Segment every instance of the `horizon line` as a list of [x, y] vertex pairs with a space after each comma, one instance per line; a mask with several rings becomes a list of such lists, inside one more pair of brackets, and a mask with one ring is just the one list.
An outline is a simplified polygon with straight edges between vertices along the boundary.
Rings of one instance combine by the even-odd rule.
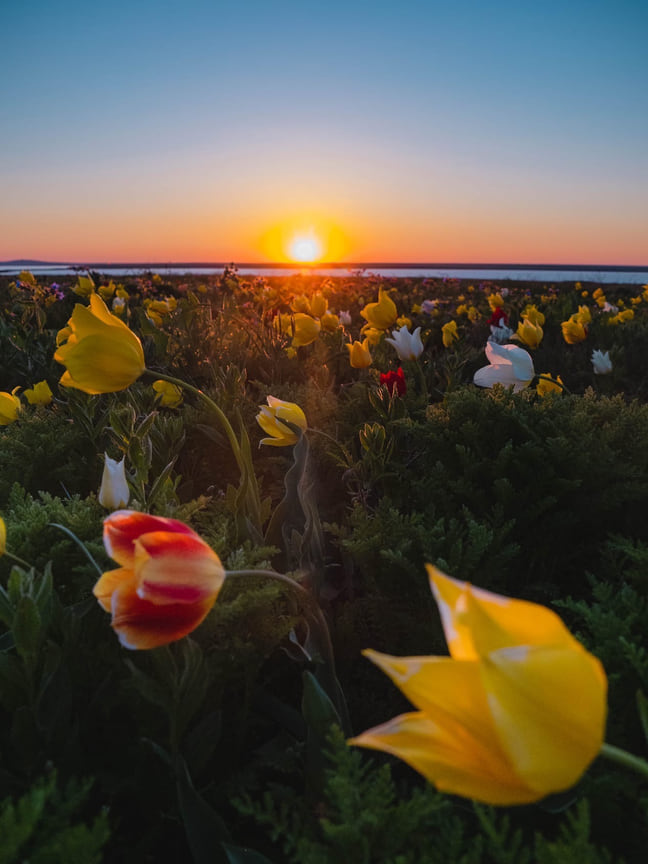
[[111, 269], [138, 269], [142, 270], [163, 269], [196, 268], [224, 269], [233, 266], [239, 269], [317, 269], [368, 270], [375, 268], [392, 269], [441, 269], [530, 270], [602, 271], [613, 272], [618, 271], [639, 272], [648, 269], [648, 265], [532, 263], [488, 262], [409, 262], [387, 261], [353, 262], [250, 262], [196, 261], [162, 262], [158, 261], [98, 262], [58, 262], [26, 258], [0, 261], [0, 268], [22, 265], [66, 267], [70, 269], [90, 270]]

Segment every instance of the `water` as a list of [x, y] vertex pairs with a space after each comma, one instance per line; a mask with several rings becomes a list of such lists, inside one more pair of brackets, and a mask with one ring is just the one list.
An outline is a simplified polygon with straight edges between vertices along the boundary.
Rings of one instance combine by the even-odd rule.
[[[642, 269], [570, 267], [566, 269], [528, 268], [464, 267], [436, 268], [425, 265], [390, 266], [378, 265], [326, 268], [274, 267], [262, 265], [258, 267], [240, 267], [237, 272], [242, 276], [289, 276], [304, 273], [329, 277], [347, 277], [360, 273], [365, 276], [374, 274], [389, 278], [438, 278], [501, 281], [512, 280], [548, 283], [569, 282], [588, 282], [643, 285], [648, 283], [648, 268]], [[205, 276], [224, 273], [224, 266], [220, 264], [196, 266], [171, 265], [89, 266], [109, 278], [119, 278], [140, 275], [147, 272], [155, 272], [162, 276], [191, 274]], [[44, 265], [0, 266], [0, 275], [17, 275], [22, 269], [29, 269], [34, 275], [50, 277], [76, 275], [84, 270], [72, 265], [42, 264]]]

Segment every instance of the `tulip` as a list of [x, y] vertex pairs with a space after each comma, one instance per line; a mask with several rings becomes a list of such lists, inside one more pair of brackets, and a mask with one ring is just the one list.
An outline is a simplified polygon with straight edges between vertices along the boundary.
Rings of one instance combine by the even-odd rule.
[[321, 319], [326, 313], [328, 308], [328, 301], [321, 292], [317, 292], [312, 296], [310, 303], [310, 313], [313, 317]]
[[170, 382], [159, 379], [152, 383], [152, 389], [156, 392], [156, 399], [162, 407], [177, 408], [182, 404], [183, 396], [181, 389], [176, 385]]
[[392, 396], [396, 395], [401, 396], [405, 394], [407, 387], [403, 370], [400, 366], [396, 372], [392, 371], [380, 374], [380, 384], [386, 386]]
[[609, 355], [609, 352], [603, 352], [599, 350], [594, 350], [592, 354], [591, 360], [593, 367], [594, 374], [603, 375], [611, 373], [613, 368], [612, 362]]
[[315, 341], [320, 333], [321, 325], [318, 320], [304, 313], [296, 313], [293, 317], [294, 334], [291, 346], [295, 348], [308, 345]]
[[327, 311], [320, 318], [321, 329], [330, 333], [335, 332], [339, 329], [340, 323], [339, 317], [333, 313]]
[[307, 429], [307, 420], [303, 411], [297, 404], [279, 399], [272, 396], [267, 397], [268, 406], [260, 406], [260, 411], [256, 418], [259, 425], [270, 437], [261, 439], [260, 443], [278, 447], [294, 445], [299, 437], [284, 421], [292, 424], [302, 430]]
[[398, 315], [396, 305], [386, 292], [380, 286], [379, 291], [379, 298], [377, 302], [367, 304], [361, 311], [362, 317], [373, 327], [378, 330], [387, 330], [396, 322]]
[[587, 327], [579, 318], [577, 312], [567, 320], [561, 323], [561, 326], [564, 340], [569, 344], [575, 344], [584, 340], [587, 336]]
[[513, 337], [513, 330], [505, 324], [498, 325], [490, 325], [491, 336], [489, 337], [489, 341], [502, 345], [504, 344]]
[[428, 572], [451, 656], [395, 657], [370, 650], [363, 653], [384, 671], [418, 710], [397, 717], [352, 739], [349, 743], [395, 754], [443, 791], [494, 805], [525, 804], [572, 787], [578, 780], [602, 747], [606, 712], [606, 677], [600, 662], [571, 635], [555, 612], [534, 603], [507, 598], [450, 578], [428, 564]]
[[78, 278], [77, 284], [72, 288], [73, 292], [82, 297], [86, 298], [91, 297], [95, 289], [95, 284], [92, 277], [80, 275]]
[[47, 381], [43, 380], [34, 385], [34, 387], [24, 391], [24, 395], [30, 405], [40, 405], [45, 406], [51, 403], [53, 396], [51, 389]]
[[397, 330], [392, 331], [392, 338], [386, 338], [385, 341], [393, 345], [401, 361], [415, 360], [422, 354], [424, 347], [420, 335], [421, 327], [417, 327], [412, 334], [410, 333], [408, 327], [404, 326]]
[[474, 374], [473, 381], [479, 387], [491, 387], [498, 383], [506, 387], [513, 386], [514, 392], [518, 392], [530, 383], [535, 374], [532, 359], [528, 352], [521, 348], [510, 344], [500, 345], [492, 341], [488, 341], [485, 350], [490, 365], [480, 369]]
[[536, 391], [539, 396], [543, 397], [553, 392], [563, 392], [563, 383], [561, 377], [558, 375], [554, 380], [549, 373], [542, 373], [539, 378], [538, 382], [536, 386]]
[[340, 324], [344, 327], [349, 327], [352, 322], [352, 318], [350, 312], [347, 310], [341, 310], [339, 316]]
[[103, 574], [94, 587], [93, 593], [104, 610], [112, 613], [112, 626], [124, 647], [131, 649], [148, 649], [158, 647], [180, 639], [197, 628], [212, 608], [225, 578], [225, 571], [218, 556], [193, 530], [179, 521], [126, 510], [118, 510], [104, 520], [104, 544], [107, 552], [121, 567]]
[[524, 319], [528, 319], [531, 323], [536, 324], [542, 327], [545, 322], [545, 315], [539, 311], [535, 305], [530, 304], [526, 306], [522, 316]]
[[106, 509], [115, 510], [125, 507], [128, 503], [130, 494], [125, 472], [125, 462], [124, 457], [118, 462], [105, 454], [105, 461], [101, 484], [98, 496], [99, 503]]
[[444, 347], [448, 348], [452, 346], [453, 342], [459, 339], [456, 321], [453, 320], [448, 322], [442, 326], [442, 339]]
[[369, 339], [365, 338], [362, 343], [357, 340], [346, 346], [349, 351], [349, 355], [350, 365], [354, 368], [368, 368], [373, 362], [369, 348]]
[[6, 525], [1, 516], [0, 518], [0, 556], [4, 555], [6, 550]]
[[5, 426], [17, 420], [21, 407], [20, 400], [15, 394], [19, 388], [16, 388], [10, 393], [4, 391], [0, 392], [0, 426]]
[[121, 320], [111, 313], [98, 295], [94, 293], [90, 299], [90, 308], [77, 303], [67, 325], [57, 336], [58, 349], [53, 357], [67, 368], [60, 380], [60, 385], [76, 388], [91, 394], [114, 392], [128, 388], [145, 370], [144, 354], [140, 340]]
[[519, 322], [516, 334], [517, 339], [530, 348], [534, 349], [538, 347], [543, 337], [543, 331], [541, 325], [533, 322], [530, 318], [525, 317]]

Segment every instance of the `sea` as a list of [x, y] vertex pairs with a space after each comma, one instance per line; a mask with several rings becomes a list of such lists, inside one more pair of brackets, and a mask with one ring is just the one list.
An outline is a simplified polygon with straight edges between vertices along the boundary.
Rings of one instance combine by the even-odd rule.
[[[500, 282], [508, 280], [541, 282], [545, 283], [580, 282], [638, 285], [648, 284], [648, 268], [617, 266], [613, 267], [580, 265], [490, 265], [379, 264], [355, 264], [321, 267], [294, 267], [282, 265], [270, 266], [266, 264], [236, 266], [239, 276], [284, 276], [309, 274], [326, 277], [344, 277], [377, 275], [384, 278], [420, 278], [486, 280]], [[93, 271], [109, 278], [133, 277], [153, 272], [161, 276], [190, 274], [206, 276], [223, 273], [226, 267], [224, 263], [210, 264], [152, 263], [140, 264], [55, 264], [23, 262], [0, 262], [0, 275], [16, 275], [27, 268], [36, 276], [54, 278]]]

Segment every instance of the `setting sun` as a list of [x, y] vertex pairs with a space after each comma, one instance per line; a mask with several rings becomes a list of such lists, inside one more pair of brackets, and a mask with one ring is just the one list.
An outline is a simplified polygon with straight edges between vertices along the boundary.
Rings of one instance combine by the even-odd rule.
[[311, 263], [316, 261], [321, 258], [322, 252], [322, 247], [320, 242], [313, 233], [303, 235], [298, 235], [291, 241], [289, 249], [289, 255], [293, 260], [304, 263]]

